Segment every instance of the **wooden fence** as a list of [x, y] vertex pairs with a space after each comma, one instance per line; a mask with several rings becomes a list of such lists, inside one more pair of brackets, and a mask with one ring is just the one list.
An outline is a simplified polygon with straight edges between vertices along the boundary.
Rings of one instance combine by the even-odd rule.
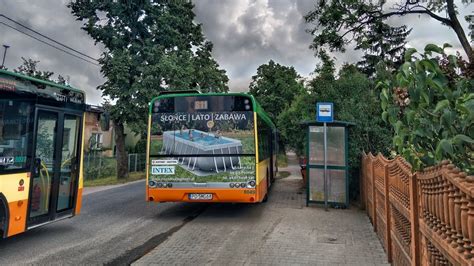
[[395, 265], [474, 265], [474, 176], [469, 176], [447, 161], [435, 166], [413, 173], [410, 165], [401, 156], [391, 160], [384, 158], [380, 153], [376, 156], [364, 153], [362, 157], [361, 190], [362, 205], [366, 208], [369, 218], [387, 254], [389, 262]]

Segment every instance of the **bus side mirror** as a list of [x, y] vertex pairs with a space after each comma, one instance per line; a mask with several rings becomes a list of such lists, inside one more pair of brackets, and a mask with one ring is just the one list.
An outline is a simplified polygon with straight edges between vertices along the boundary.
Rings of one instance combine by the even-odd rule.
[[108, 112], [105, 112], [100, 115], [100, 122], [101, 130], [104, 131], [109, 131], [110, 127], [110, 116]]

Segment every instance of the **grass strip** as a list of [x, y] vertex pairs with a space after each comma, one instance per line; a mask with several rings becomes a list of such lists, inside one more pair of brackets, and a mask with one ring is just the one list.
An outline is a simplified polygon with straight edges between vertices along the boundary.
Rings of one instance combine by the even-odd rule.
[[116, 176], [111, 176], [103, 178], [96, 179], [90, 180], [84, 180], [84, 187], [93, 187], [98, 186], [113, 185], [126, 183], [143, 179], [145, 179], [146, 176], [144, 172], [135, 172], [133, 173], [129, 173], [128, 177], [123, 179], [119, 179], [118, 180]]

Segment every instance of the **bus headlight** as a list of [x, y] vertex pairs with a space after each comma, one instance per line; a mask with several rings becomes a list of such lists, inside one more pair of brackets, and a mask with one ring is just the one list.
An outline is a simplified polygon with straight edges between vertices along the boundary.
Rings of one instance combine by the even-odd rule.
[[158, 188], [162, 188], [163, 186], [163, 184], [162, 183], [158, 183], [157, 186]]
[[235, 184], [234, 183], [230, 183], [229, 186], [230, 188], [234, 188], [235, 186]]
[[246, 183], [241, 183], [240, 186], [241, 188], [245, 188], [246, 187]]
[[173, 187], [172, 186], [172, 183], [168, 183], [167, 186], [169, 188]]
[[148, 184], [150, 188], [151, 187], [155, 187], [156, 186], [156, 182], [152, 180], [150, 180]]
[[248, 182], [248, 183], [251, 187], [255, 187], [256, 183], [256, 182], [252, 180], [253, 181]]
[[240, 184], [239, 183], [235, 183], [235, 188], [239, 188], [240, 186]]

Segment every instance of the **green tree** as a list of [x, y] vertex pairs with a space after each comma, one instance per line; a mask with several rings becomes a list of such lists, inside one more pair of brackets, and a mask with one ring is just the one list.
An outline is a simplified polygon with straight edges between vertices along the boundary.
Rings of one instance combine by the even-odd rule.
[[377, 65], [383, 62], [385, 67], [392, 72], [396, 70], [403, 63], [403, 55], [405, 51], [406, 38], [412, 30], [407, 30], [407, 26], [393, 27], [380, 20], [372, 24], [368, 25], [368, 30], [366, 34], [358, 36], [356, 50], [364, 50], [363, 60], [359, 61], [357, 64], [361, 71], [371, 77], [375, 74]]
[[[147, 107], [150, 100], [161, 91], [166, 90], [186, 89], [194, 87], [198, 84], [204, 89], [208, 89], [203, 81], [210, 80], [219, 84], [218, 89], [225, 91], [225, 71], [217, 70], [218, 66], [210, 57], [212, 46], [206, 43], [202, 33], [201, 25], [194, 23], [193, 4], [189, 1], [116, 1], [108, 0], [106, 1], [77, 1], [69, 3], [73, 15], [79, 20], [84, 22], [83, 29], [97, 42], [104, 46], [105, 50], [100, 59], [101, 71], [107, 80], [98, 89], [115, 104], [108, 108], [113, 121], [116, 134], [117, 162], [117, 177], [122, 178], [127, 176], [127, 158], [125, 148], [124, 123], [128, 123], [135, 132], [141, 133], [145, 132]], [[212, 61], [213, 65], [199, 66], [207, 71], [197, 75], [198, 60], [193, 50], [207, 53], [208, 64]], [[219, 72], [221, 80], [206, 74], [213, 73], [210, 69]]]
[[14, 68], [14, 72], [18, 73], [32, 77], [39, 79], [51, 81], [54, 81], [50, 78], [55, 74], [53, 72], [49, 71], [42, 71], [37, 69], [38, 64], [40, 61], [33, 60], [31, 59], [27, 59], [23, 57], [21, 57], [22, 61], [23, 61], [22, 65], [21, 65], [15, 69]]
[[219, 65], [212, 56], [211, 52], [212, 52], [213, 45], [210, 41], [206, 41], [203, 46], [198, 49], [194, 58], [194, 71], [193, 75], [194, 81], [194, 87], [202, 92], [228, 92], [229, 89], [227, 84], [229, 80], [226, 74], [226, 70], [219, 69]]
[[[405, 62], [398, 71], [395, 81], [387, 81], [379, 84], [383, 89], [380, 95], [383, 111], [383, 119], [389, 123], [394, 129], [393, 145], [398, 153], [410, 162], [415, 170], [432, 165], [444, 159], [448, 159], [465, 171], [471, 174], [474, 172], [474, 123], [474, 72], [460, 56], [447, 55], [443, 49], [450, 46], [446, 44], [443, 48], [430, 44], [425, 47], [424, 53], [417, 53], [415, 49], [409, 49], [405, 55]], [[440, 55], [436, 57], [432, 53]]]
[[309, 84], [309, 92], [300, 94], [288, 108], [278, 118], [281, 133], [288, 146], [296, 151], [300, 155], [304, 154], [306, 133], [301, 127], [300, 122], [314, 119], [316, 102], [330, 101], [334, 103], [335, 109], [335, 119], [356, 123], [354, 127], [350, 128], [349, 147], [349, 161], [351, 181], [350, 185], [351, 197], [358, 195], [358, 173], [360, 162], [360, 153], [363, 151], [382, 152], [386, 155], [390, 153], [392, 134], [391, 130], [384, 124], [381, 118], [381, 110], [378, 95], [373, 88], [374, 84], [365, 74], [361, 73], [355, 65], [344, 65], [336, 76], [333, 59], [323, 52], [322, 63], [315, 71], [317, 75]]
[[43, 80], [55, 82], [61, 85], [68, 85], [65, 80], [64, 77], [59, 74], [56, 80], [52, 78], [54, 76], [54, 72], [48, 71], [39, 70], [38, 67], [40, 61], [31, 59], [27, 59], [23, 57], [21, 57], [21, 58], [23, 62], [20, 66], [13, 70], [15, 73], [19, 73], [25, 75], [35, 78]]
[[59, 74], [56, 82], [59, 84], [63, 85], [67, 85], [67, 81], [63, 76]]
[[301, 78], [297, 73], [294, 68], [281, 65], [270, 60], [268, 64], [264, 64], [258, 67], [257, 74], [253, 76], [249, 88], [249, 93], [254, 95], [265, 111], [269, 114], [272, 119], [276, 119], [280, 114], [284, 110], [288, 107], [295, 97], [304, 90], [303, 84], [298, 80]]
[[302, 129], [301, 122], [314, 119], [314, 111], [315, 99], [307, 92], [303, 92], [296, 96], [291, 105], [280, 114], [276, 121], [277, 127], [280, 133], [281, 141], [283, 142], [285, 149], [293, 150], [299, 156], [304, 156], [305, 152], [305, 141], [306, 131]]
[[[403, 16], [411, 14], [424, 15], [428, 16], [438, 21], [443, 25], [450, 27], [456, 34], [471, 63], [474, 63], [474, 53], [467, 36], [459, 21], [457, 13], [457, 8], [453, 0], [440, 1], [434, 0], [425, 1], [413, 0], [405, 0], [395, 4], [390, 8], [384, 8], [385, 0], [378, 1], [362, 0], [350, 0], [346, 1], [336, 0], [320, 0], [313, 11], [309, 12], [305, 17], [306, 22], [316, 24], [316, 26], [308, 31], [314, 36], [311, 48], [316, 50], [327, 45], [332, 50], [344, 51], [346, 45], [354, 39], [359, 41], [364, 39], [375, 25], [391, 17], [398, 16]], [[465, 18], [469, 25], [471, 40], [473, 36], [473, 16], [471, 15]], [[463, 0], [464, 5], [470, 4], [470, 0]]]

